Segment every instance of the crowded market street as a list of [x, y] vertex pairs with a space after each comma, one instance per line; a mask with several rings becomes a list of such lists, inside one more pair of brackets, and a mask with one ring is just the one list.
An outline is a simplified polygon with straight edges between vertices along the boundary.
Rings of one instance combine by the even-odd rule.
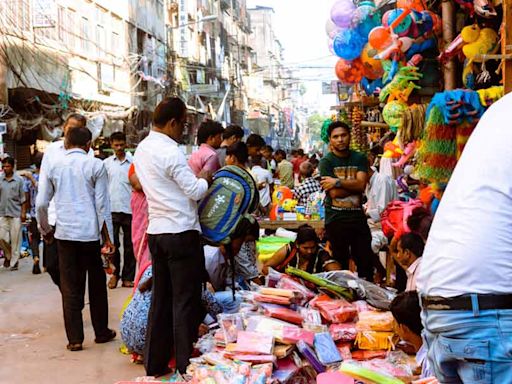
[[0, 0], [0, 384], [512, 384], [512, 33], [512, 0]]

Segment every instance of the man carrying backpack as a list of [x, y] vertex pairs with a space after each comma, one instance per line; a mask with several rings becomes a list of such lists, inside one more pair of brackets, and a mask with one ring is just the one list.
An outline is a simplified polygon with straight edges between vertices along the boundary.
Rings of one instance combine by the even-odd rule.
[[135, 168], [148, 202], [148, 241], [153, 263], [153, 291], [144, 356], [147, 375], [160, 376], [169, 372], [168, 364], [173, 353], [176, 359], [176, 367], [182, 374], [186, 371], [202, 317], [201, 297], [202, 283], [205, 277], [204, 260], [197, 209], [197, 203], [206, 193], [211, 176], [202, 171], [197, 178], [187, 163], [185, 156], [178, 145], [183, 133], [187, 117], [185, 103], [177, 98], [166, 98], [156, 108], [153, 115], [153, 127], [150, 133], [139, 145], [135, 153]]

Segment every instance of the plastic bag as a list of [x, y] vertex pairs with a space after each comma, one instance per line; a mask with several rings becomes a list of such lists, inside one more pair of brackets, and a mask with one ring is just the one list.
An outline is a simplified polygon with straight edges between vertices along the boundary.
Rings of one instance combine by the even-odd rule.
[[349, 321], [353, 319], [357, 316], [357, 308], [347, 301], [343, 299], [331, 299], [328, 295], [322, 294], [310, 301], [310, 306], [313, 308], [318, 309], [324, 318], [326, 320], [333, 323], [343, 323]]
[[333, 340], [337, 341], [350, 342], [355, 340], [357, 336], [358, 331], [355, 323], [345, 323], [341, 324], [331, 324], [329, 327], [329, 331], [333, 339]]
[[289, 327], [284, 327], [283, 332], [282, 339], [284, 343], [296, 344], [298, 341], [302, 340], [308, 344], [312, 346], [314, 344], [315, 334], [312, 332], [301, 328]]
[[261, 304], [262, 309], [263, 308], [265, 316], [268, 316], [299, 325], [301, 325], [303, 321], [303, 317], [297, 312], [289, 308], [283, 307], [278, 305], [270, 304]]
[[359, 318], [357, 323], [357, 327], [358, 331], [364, 331], [371, 330], [369, 331], [392, 332], [394, 329], [394, 318], [391, 312], [366, 311], [359, 313]]
[[276, 287], [278, 288], [291, 290], [295, 293], [298, 298], [298, 303], [302, 305], [314, 298], [315, 296], [314, 292], [313, 292], [303, 285], [290, 277], [284, 274], [277, 283]]
[[266, 281], [265, 285], [268, 287], [276, 287], [281, 278], [285, 275], [284, 274], [279, 272], [274, 269], [270, 267], [268, 269], [268, 273], [266, 277]]
[[254, 296], [254, 300], [261, 303], [267, 303], [285, 305], [290, 305], [292, 302], [291, 298], [287, 297], [269, 295], [261, 294], [255, 294]]
[[336, 344], [341, 357], [342, 357], [342, 360], [350, 360], [353, 358], [351, 350], [351, 344], [349, 343], [343, 342], [345, 343], [340, 343]]
[[389, 310], [390, 305], [396, 294], [386, 289], [382, 288], [377, 285], [357, 277], [351, 273], [346, 271], [331, 271], [317, 274], [314, 276], [318, 276], [344, 288], [351, 288], [356, 294], [358, 299], [364, 300], [374, 307], [383, 310]]
[[327, 365], [339, 362], [342, 360], [339, 352], [329, 332], [319, 333], [315, 335], [314, 346], [319, 360], [322, 364]]
[[255, 354], [272, 354], [273, 349], [274, 345], [274, 337], [270, 334], [263, 334], [255, 332], [247, 331], [239, 331], [235, 347], [234, 352], [240, 353]]
[[362, 331], [359, 331], [355, 342], [359, 349], [366, 350], [393, 350], [395, 346], [399, 339], [395, 333], [391, 332]]
[[283, 341], [283, 335], [285, 327], [291, 327], [300, 328], [292, 324], [276, 319], [270, 318], [263, 316], [258, 315], [256, 316], [251, 316], [248, 320], [246, 330], [263, 334], [269, 334], [273, 336], [277, 340], [281, 342]]
[[300, 309], [299, 307], [299, 312], [304, 319], [305, 324], [306, 323], [313, 324], [318, 324], [318, 325], [322, 324], [322, 319], [319, 311], [315, 309], [301, 307]]
[[223, 333], [225, 344], [236, 342], [238, 333], [239, 331], [243, 331], [244, 327], [243, 326], [243, 317], [239, 314], [218, 314], [218, 320], [220, 324]]
[[384, 384], [403, 384], [403, 381], [396, 378], [384, 371], [385, 372], [380, 371], [379, 368], [373, 367], [364, 366], [359, 362], [349, 361], [351, 362], [344, 362], [341, 368], [341, 372], [346, 374], [356, 379], [361, 380], [365, 380], [377, 383]]
[[323, 364], [320, 362], [315, 353], [304, 341], [301, 340], [297, 343], [297, 347], [299, 351], [308, 361], [317, 373], [320, 373], [325, 372], [325, 368]]

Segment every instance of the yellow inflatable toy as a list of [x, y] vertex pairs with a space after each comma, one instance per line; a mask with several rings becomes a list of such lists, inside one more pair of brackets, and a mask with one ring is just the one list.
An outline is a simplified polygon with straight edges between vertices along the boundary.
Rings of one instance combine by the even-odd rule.
[[492, 54], [496, 53], [499, 47], [499, 38], [497, 32], [490, 28], [485, 28], [481, 29], [477, 24], [472, 24], [474, 25], [464, 27], [461, 32], [461, 37], [465, 44], [462, 49], [464, 54], [468, 60], [468, 65], [470, 65], [474, 62], [482, 62], [483, 60], [477, 55]]

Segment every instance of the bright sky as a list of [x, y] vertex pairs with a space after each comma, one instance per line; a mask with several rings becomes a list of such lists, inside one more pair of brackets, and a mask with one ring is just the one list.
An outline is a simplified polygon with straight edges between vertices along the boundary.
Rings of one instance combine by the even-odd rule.
[[[325, 24], [334, 0], [248, 0], [247, 7], [253, 7], [257, 5], [273, 7], [275, 11], [274, 20], [275, 32], [284, 49], [284, 64], [296, 67], [328, 67], [326, 68], [305, 68], [296, 73], [303, 81], [308, 90], [305, 99], [307, 103], [316, 103], [318, 109], [326, 111], [335, 103], [334, 95], [326, 96], [321, 95], [321, 80], [328, 81], [335, 79], [334, 70], [336, 59], [329, 51], [327, 44], [327, 36], [325, 32]], [[318, 81], [309, 81], [313, 79]]]

